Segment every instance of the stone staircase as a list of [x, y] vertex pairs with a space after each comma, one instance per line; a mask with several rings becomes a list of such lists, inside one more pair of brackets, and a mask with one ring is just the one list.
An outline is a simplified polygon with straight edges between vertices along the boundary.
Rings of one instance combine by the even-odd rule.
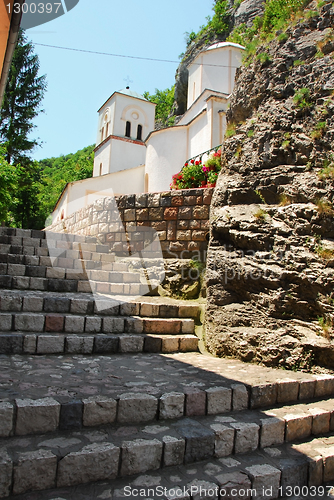
[[[198, 352], [200, 317], [199, 303], [168, 300], [157, 297], [135, 297], [131, 303], [118, 300], [111, 290], [103, 296], [89, 293], [88, 284], [108, 284], [112, 273], [124, 273], [131, 284], [142, 284], [142, 277], [135, 283], [131, 266], [116, 269], [117, 257], [95, 242], [80, 240], [81, 251], [90, 252], [91, 256], [72, 254], [75, 236], [65, 257], [62, 252], [57, 255], [45, 243], [44, 233], [1, 228], [0, 245], [0, 497], [21, 500], [46, 500], [142, 498], [150, 499], [201, 498], [318, 498], [331, 497], [322, 485], [334, 480], [334, 377], [326, 374], [312, 375], [306, 373], [275, 370], [230, 359], [218, 359]], [[86, 263], [77, 276], [69, 272], [78, 261]], [[108, 276], [87, 274], [87, 269], [95, 272], [98, 261], [102, 272], [109, 272]], [[106, 300], [105, 308], [97, 301]], [[108, 261], [109, 270], [101, 268]]]

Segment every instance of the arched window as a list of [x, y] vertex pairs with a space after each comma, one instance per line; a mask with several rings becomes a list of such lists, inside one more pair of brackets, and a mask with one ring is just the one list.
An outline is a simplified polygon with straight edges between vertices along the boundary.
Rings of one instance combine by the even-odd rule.
[[104, 139], [104, 127], [102, 127], [101, 136], [101, 143]]
[[125, 136], [130, 138], [131, 136], [131, 122], [127, 121], [126, 124]]
[[139, 124], [137, 128], [137, 140], [142, 140], [142, 125]]
[[108, 137], [109, 127], [109, 123], [107, 123], [106, 126], [106, 139]]
[[100, 165], [99, 174], [101, 177], [102, 173], [102, 166], [103, 166], [101, 162]]

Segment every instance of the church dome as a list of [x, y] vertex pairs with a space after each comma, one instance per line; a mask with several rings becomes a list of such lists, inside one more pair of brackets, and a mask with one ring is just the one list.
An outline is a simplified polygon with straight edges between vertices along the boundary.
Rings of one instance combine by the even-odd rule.
[[119, 94], [123, 94], [132, 97], [136, 98], [146, 101], [148, 100], [143, 97], [143, 96], [136, 92], [129, 89], [129, 87], [126, 87], [126, 88], [119, 91], [118, 92]]

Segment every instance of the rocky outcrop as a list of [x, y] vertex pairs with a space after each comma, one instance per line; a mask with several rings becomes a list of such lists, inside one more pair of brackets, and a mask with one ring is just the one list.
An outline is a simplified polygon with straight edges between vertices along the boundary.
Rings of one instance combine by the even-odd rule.
[[240, 68], [228, 115], [230, 137], [226, 139], [223, 154], [223, 168], [218, 180], [211, 211], [211, 236], [207, 265], [207, 290], [206, 341], [208, 350], [218, 356], [233, 356], [243, 360], [284, 367], [309, 369], [315, 365], [334, 368], [334, 345], [331, 337], [334, 309], [334, 213], [332, 204], [334, 196], [334, 173], [332, 151], [334, 136], [334, 37], [332, 31], [334, 24], [334, 10], [331, 4], [325, 4], [318, 15], [311, 14], [267, 46], [259, 48], [251, 65]]

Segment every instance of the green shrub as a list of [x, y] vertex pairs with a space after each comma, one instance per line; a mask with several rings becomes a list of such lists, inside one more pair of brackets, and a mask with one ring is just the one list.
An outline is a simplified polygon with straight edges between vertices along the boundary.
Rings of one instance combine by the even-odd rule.
[[263, 64], [264, 64], [271, 61], [271, 59], [270, 55], [265, 52], [261, 53], [256, 56], [259, 61]]
[[325, 134], [327, 127], [327, 125], [325, 121], [321, 122], [318, 122], [318, 123], [314, 129], [311, 134], [311, 137], [314, 139], [319, 139]]
[[302, 109], [304, 109], [310, 107], [311, 103], [310, 102], [310, 90], [307, 88], [303, 88], [295, 92], [295, 94], [293, 98], [293, 100], [296, 106]]

